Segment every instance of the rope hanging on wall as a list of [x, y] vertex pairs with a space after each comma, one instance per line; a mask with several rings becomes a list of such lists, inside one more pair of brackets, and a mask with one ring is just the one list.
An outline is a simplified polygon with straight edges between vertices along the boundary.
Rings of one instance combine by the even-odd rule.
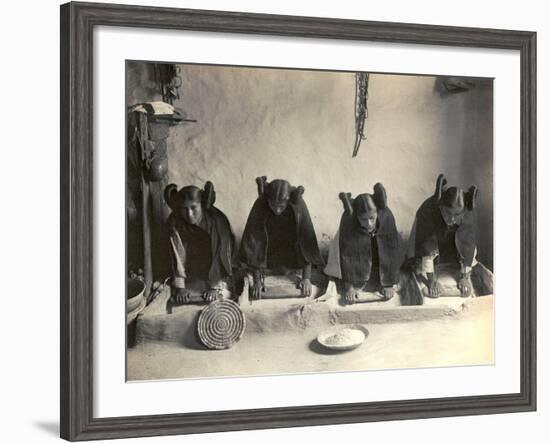
[[368, 115], [368, 109], [367, 105], [368, 95], [369, 74], [365, 72], [356, 72], [355, 111], [356, 137], [352, 157], [356, 157], [362, 140], [367, 140], [364, 132], [366, 119]]

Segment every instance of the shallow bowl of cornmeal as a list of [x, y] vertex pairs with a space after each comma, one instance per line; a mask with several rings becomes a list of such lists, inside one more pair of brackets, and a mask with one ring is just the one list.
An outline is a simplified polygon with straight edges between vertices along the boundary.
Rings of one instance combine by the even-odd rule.
[[333, 327], [318, 334], [317, 341], [325, 348], [335, 351], [347, 351], [356, 348], [361, 345], [369, 334], [367, 328], [361, 325], [342, 325]]

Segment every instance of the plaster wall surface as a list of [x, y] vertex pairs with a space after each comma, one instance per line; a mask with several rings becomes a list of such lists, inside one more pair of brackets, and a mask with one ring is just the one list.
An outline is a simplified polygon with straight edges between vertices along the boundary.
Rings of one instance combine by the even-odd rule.
[[[181, 97], [173, 104], [198, 122], [178, 125], [172, 129], [168, 142], [169, 169], [168, 180], [180, 186], [192, 184], [202, 187], [207, 179], [214, 183], [217, 193], [217, 205], [228, 217], [239, 240], [250, 209], [257, 195], [255, 177], [265, 175], [270, 179], [281, 178], [305, 187], [305, 196], [321, 247], [324, 252], [338, 225], [343, 208], [337, 194], [343, 191], [357, 194], [371, 191], [376, 182], [383, 183], [405, 247], [416, 210], [423, 200], [434, 192], [436, 178], [439, 173], [445, 173], [450, 185], [468, 187], [473, 184], [479, 187], [477, 235], [481, 260], [492, 268], [493, 224], [492, 191], [493, 164], [492, 79], [476, 79], [475, 89], [455, 94], [444, 93], [441, 78], [427, 76], [371, 74], [368, 93], [368, 115], [365, 132], [367, 139], [363, 141], [357, 157], [352, 158], [355, 135], [355, 73], [195, 65], [179, 65], [182, 80]], [[133, 63], [128, 68], [129, 104], [156, 98], [146, 63]]]

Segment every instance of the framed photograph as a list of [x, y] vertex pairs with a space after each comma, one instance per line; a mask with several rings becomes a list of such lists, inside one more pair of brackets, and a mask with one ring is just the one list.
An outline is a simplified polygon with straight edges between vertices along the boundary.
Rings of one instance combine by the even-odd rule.
[[530, 411], [536, 410], [536, 36], [533, 32], [104, 4], [70, 3], [61, 6], [61, 435], [69, 441]]

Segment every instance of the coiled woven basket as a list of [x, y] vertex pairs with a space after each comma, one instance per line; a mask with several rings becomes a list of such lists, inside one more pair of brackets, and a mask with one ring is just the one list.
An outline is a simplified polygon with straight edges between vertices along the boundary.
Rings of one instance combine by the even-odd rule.
[[219, 350], [230, 348], [241, 339], [245, 329], [245, 318], [243, 313], [238, 304], [230, 300], [217, 300], [210, 303], [201, 313], [198, 320], [198, 334], [201, 341], [207, 348]]

